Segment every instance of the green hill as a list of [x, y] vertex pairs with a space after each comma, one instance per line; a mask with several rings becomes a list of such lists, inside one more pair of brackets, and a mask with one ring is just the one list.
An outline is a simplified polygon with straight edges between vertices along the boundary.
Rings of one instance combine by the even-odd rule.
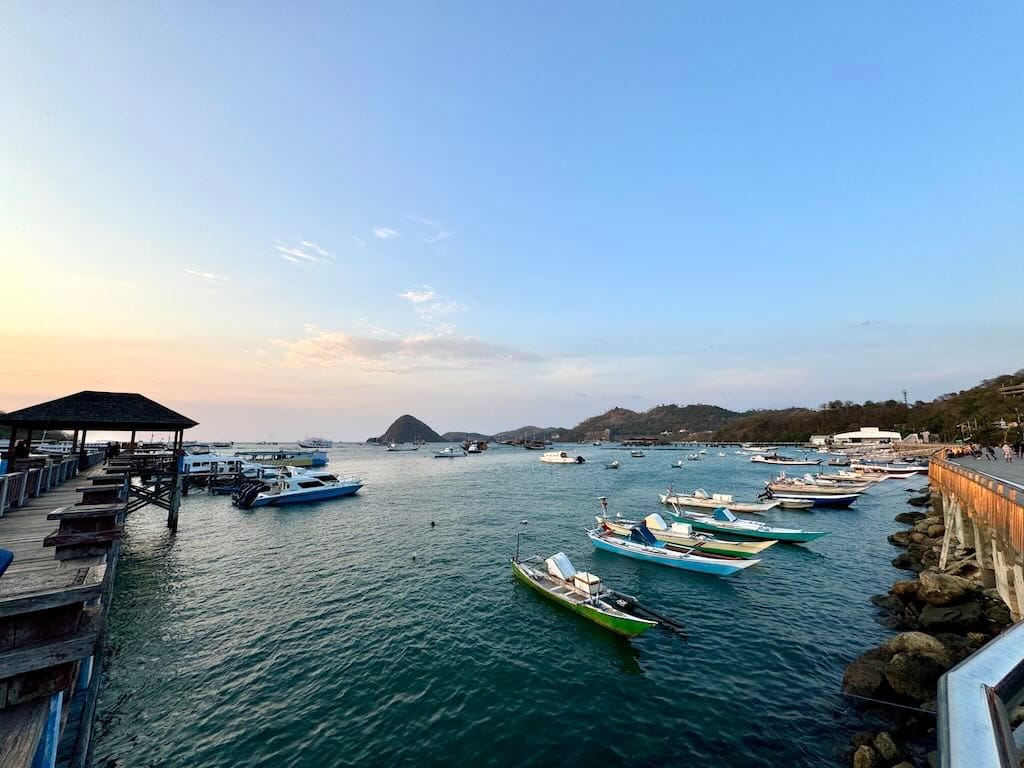
[[425, 423], [407, 414], [396, 419], [382, 436], [378, 440], [385, 443], [408, 443], [418, 440], [429, 442], [443, 442], [442, 437]]
[[587, 440], [646, 435], [658, 435], [666, 431], [672, 439], [685, 439], [710, 432], [720, 428], [741, 416], [739, 413], [714, 405], [696, 404], [683, 406], [671, 404], [657, 406], [646, 411], [638, 412], [618, 406], [600, 415], [592, 417], [575, 426], [571, 431], [571, 439]]

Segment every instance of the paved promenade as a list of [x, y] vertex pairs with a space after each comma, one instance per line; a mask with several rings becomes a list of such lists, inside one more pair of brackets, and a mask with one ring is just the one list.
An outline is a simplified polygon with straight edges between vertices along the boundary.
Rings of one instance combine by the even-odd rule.
[[965, 468], [991, 475], [1018, 486], [1024, 489], [1024, 460], [1015, 457], [1012, 463], [1005, 462], [1001, 457], [995, 461], [983, 458], [979, 459], [967, 457], [953, 460], [955, 463]]

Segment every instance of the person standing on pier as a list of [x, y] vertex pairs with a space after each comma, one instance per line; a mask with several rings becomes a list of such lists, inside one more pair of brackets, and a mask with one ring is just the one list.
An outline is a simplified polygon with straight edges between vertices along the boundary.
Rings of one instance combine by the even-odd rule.
[[1004, 442], [1001, 448], [1005, 462], [1012, 463], [1014, 452], [1008, 442]]

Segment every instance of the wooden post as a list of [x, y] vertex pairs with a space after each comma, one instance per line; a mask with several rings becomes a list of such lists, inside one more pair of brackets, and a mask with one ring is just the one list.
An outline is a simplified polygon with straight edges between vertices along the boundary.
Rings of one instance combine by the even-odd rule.
[[129, 445], [129, 452], [133, 453], [135, 449], [136, 431], [132, 430]]
[[12, 425], [7, 454], [8, 466], [8, 471], [10, 471], [11, 465], [14, 458], [16, 439], [19, 428]]
[[181, 501], [182, 487], [182, 478], [180, 473], [175, 472], [173, 478], [173, 485], [170, 493], [169, 502], [169, 507], [167, 523], [172, 532], [176, 532], [178, 525], [178, 515]]
[[86, 449], [85, 447], [87, 439], [87, 430], [83, 429], [82, 431], [81, 446], [79, 450], [79, 471], [86, 469]]
[[77, 452], [79, 435], [79, 430], [75, 429], [74, 431], [71, 449], [69, 453], [73, 454]]

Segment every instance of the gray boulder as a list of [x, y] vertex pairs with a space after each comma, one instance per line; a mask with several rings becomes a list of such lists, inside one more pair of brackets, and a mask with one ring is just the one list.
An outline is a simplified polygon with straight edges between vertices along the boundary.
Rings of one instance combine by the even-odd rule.
[[959, 605], [926, 605], [918, 616], [921, 627], [927, 630], [944, 630], [965, 632], [977, 627], [982, 619], [982, 609], [978, 602], [973, 601]]
[[920, 586], [918, 592], [919, 598], [932, 605], [947, 605], [955, 603], [961, 600], [971, 591], [973, 586], [970, 581], [962, 577], [931, 571], [923, 571], [919, 577]]
[[889, 764], [895, 762], [901, 755], [900, 751], [892, 737], [888, 732], [882, 731], [875, 738], [873, 745], [882, 760]]
[[883, 764], [877, 752], [870, 746], [862, 745], [855, 750], [852, 763], [854, 768], [880, 768]]
[[844, 692], [860, 696], [873, 697], [885, 683], [885, 677], [884, 670], [890, 655], [878, 649], [870, 649], [853, 661], [847, 668], [843, 677], [842, 688]]
[[904, 632], [885, 641], [881, 646], [881, 650], [890, 654], [905, 653], [913, 655], [929, 657], [942, 665], [944, 669], [948, 669], [952, 664], [952, 659], [947, 649], [938, 639], [921, 632]]
[[884, 671], [885, 679], [894, 692], [901, 696], [920, 702], [935, 698], [938, 679], [947, 668], [933, 658], [907, 653], [897, 653], [885, 664]]

